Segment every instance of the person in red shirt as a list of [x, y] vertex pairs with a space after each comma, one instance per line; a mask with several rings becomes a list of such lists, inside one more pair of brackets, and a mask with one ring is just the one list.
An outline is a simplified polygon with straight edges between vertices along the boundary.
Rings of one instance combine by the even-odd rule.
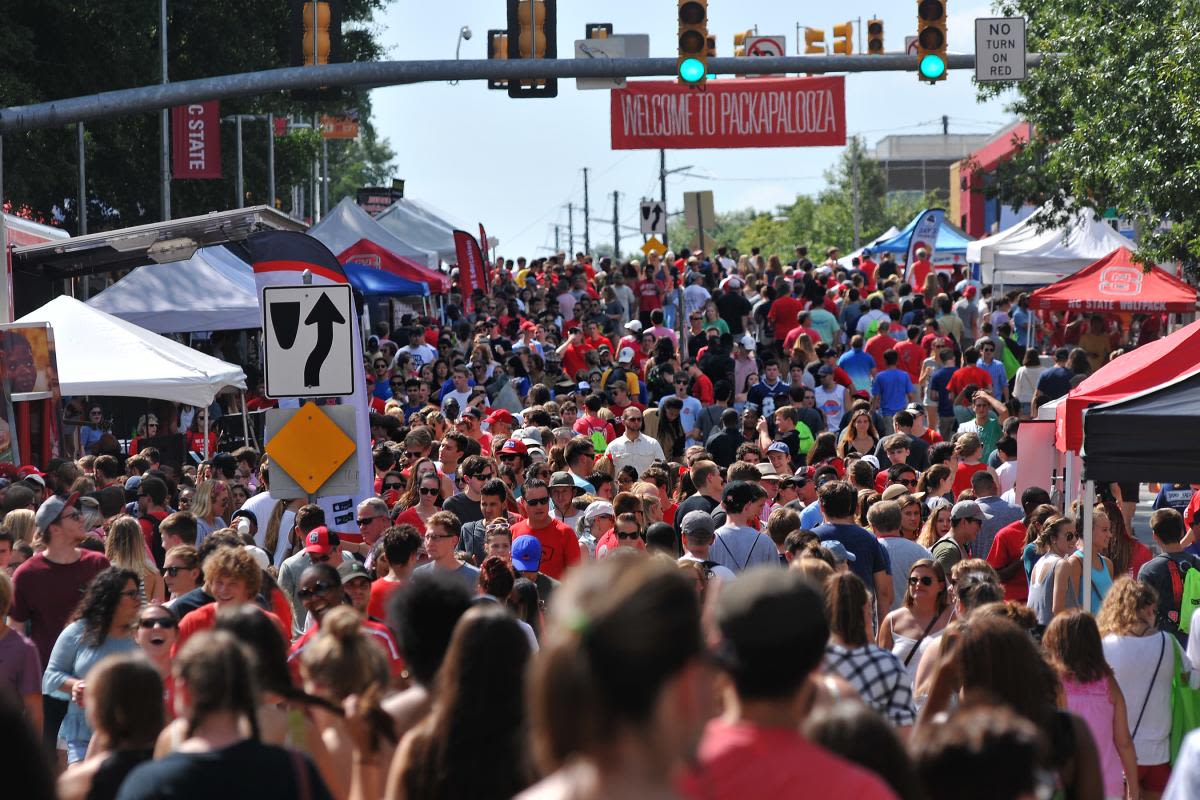
[[790, 351], [801, 334], [807, 334], [811, 342], [815, 343], [823, 341], [819, 333], [809, 326], [810, 320], [810, 315], [808, 311], [802, 311], [797, 314], [797, 322], [796, 326], [789, 330], [785, 338], [784, 343], [785, 350]]
[[918, 341], [921, 331], [917, 325], [910, 325], [906, 330], [907, 339], [896, 344], [894, 348], [899, 356], [898, 366], [908, 372], [914, 384], [919, 384], [923, 361], [927, 356], [927, 352]]
[[587, 346], [582, 329], [576, 326], [569, 329], [568, 341], [557, 349], [562, 359], [562, 367], [572, 381], [576, 381], [578, 372], [587, 370], [586, 352], [591, 349]]
[[378, 619], [387, 619], [387, 601], [391, 594], [406, 583], [418, 562], [417, 555], [423, 543], [420, 533], [413, 526], [397, 525], [390, 528], [383, 535], [383, 557], [376, 562], [376, 573], [382, 575], [371, 584], [370, 596], [367, 607], [367, 614]]
[[879, 800], [896, 796], [880, 777], [808, 740], [800, 730], [812, 701], [810, 679], [823, 663], [830, 636], [823, 598], [814, 587], [790, 570], [760, 570], [743, 573], [735, 582], [723, 584], [717, 598], [714, 617], [721, 641], [718, 660], [731, 679], [723, 684], [724, 713], [707, 724], [694, 764], [682, 778], [680, 789], [685, 796], [697, 800], [743, 800], [747, 798], [849, 798]]
[[574, 531], [566, 525], [550, 517], [549, 509], [550, 495], [548, 485], [539, 478], [524, 483], [522, 498], [526, 507], [527, 519], [517, 523], [511, 527], [513, 539], [528, 534], [538, 539], [542, 552], [540, 571], [555, 580], [560, 580], [567, 570], [581, 561], [580, 545]]
[[1025, 603], [1028, 598], [1028, 583], [1022, 558], [1030, 525], [1040, 526], [1049, 517], [1058, 513], [1056, 508], [1052, 505], [1048, 491], [1039, 487], [1028, 487], [1022, 494], [1021, 498], [1024, 517], [1000, 529], [994, 538], [990, 550], [986, 555], [986, 560], [997, 572], [1002, 582], [1005, 600]]
[[817, 369], [821, 366], [828, 366], [833, 369], [833, 373], [834, 382], [838, 385], [849, 388], [853, 388], [853, 381], [849, 374], [842, 368], [837, 365], [838, 353], [830, 346], [822, 342], [816, 346], [816, 353], [820, 362]]
[[603, 335], [597, 322], [593, 321], [586, 322], [587, 334], [584, 341], [588, 349], [598, 350], [602, 346], [607, 346], [611, 352], [613, 348], [611, 340]]
[[584, 400], [585, 413], [575, 421], [572, 430], [577, 434], [591, 439], [594, 433], [601, 433], [606, 444], [616, 438], [614, 426], [599, 416], [599, 412], [604, 406], [603, 396], [592, 392]]
[[889, 335], [891, 322], [885, 321], [879, 321], [877, 334], [868, 339], [863, 350], [874, 359], [878, 370], [882, 371], [888, 368], [884, 360], [884, 353], [890, 349], [895, 349], [896, 340]]
[[908, 273], [908, 283], [912, 286], [914, 291], [919, 292], [923, 290], [928, 276], [933, 270], [933, 264], [928, 258], [928, 252], [923, 248], [918, 248], [915, 254], [917, 259], [909, 266]]
[[801, 298], [794, 297], [789, 293], [778, 297], [771, 305], [767, 315], [767, 320], [773, 332], [773, 336], [778, 346], [783, 348], [788, 333], [793, 327], [798, 314], [806, 308], [807, 302]]
[[992, 387], [992, 382], [989, 373], [975, 365], [979, 357], [979, 353], [973, 346], [965, 350], [963, 354], [963, 366], [954, 372], [947, 385], [947, 389], [955, 396], [959, 394], [968, 386], [973, 384], [979, 388], [989, 392]]
[[858, 267], [864, 278], [865, 286], [868, 291], [874, 291], [875, 287], [875, 275], [878, 265], [871, 257], [873, 252], [868, 248], [864, 248], [861, 253]]
[[[262, 585], [262, 569], [249, 551], [235, 547], [220, 547], [206, 558], [203, 565], [205, 591], [213, 597], [214, 601], [186, 614], [180, 622], [178, 636], [171, 656], [176, 656], [188, 638], [200, 631], [212, 628], [215, 623], [217, 613], [223, 608], [254, 604]], [[271, 612], [260, 609], [276, 625], [285, 641], [290, 640], [291, 626], [285, 626], [280, 617]]]
[[695, 359], [686, 359], [682, 365], [690, 379], [689, 391], [691, 396], [696, 397], [705, 407], [715, 403], [714, 387], [712, 382], [699, 368]]

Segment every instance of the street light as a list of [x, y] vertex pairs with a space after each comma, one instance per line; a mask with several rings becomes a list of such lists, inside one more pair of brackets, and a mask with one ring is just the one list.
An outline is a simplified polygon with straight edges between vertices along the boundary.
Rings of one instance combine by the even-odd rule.
[[[460, 60], [461, 45], [464, 40], [470, 40], [473, 34], [469, 26], [465, 25], [460, 28], [456, 42], [455, 61]], [[448, 81], [449, 85], [456, 85], [460, 82], [457, 80]]]

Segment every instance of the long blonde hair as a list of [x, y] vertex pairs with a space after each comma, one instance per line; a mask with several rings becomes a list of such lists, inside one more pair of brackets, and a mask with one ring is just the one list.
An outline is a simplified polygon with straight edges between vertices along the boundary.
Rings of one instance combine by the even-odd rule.
[[217, 486], [222, 481], [208, 480], [197, 483], [190, 510], [197, 519], [204, 519], [207, 523], [207, 518], [212, 515], [216, 515], [216, 510], [214, 506], [214, 493]]
[[16, 509], [7, 513], [0, 524], [0, 530], [12, 535], [14, 543], [21, 541], [32, 544], [35, 532], [35, 512], [29, 509]]
[[123, 514], [114, 519], [109, 528], [105, 541], [105, 556], [113, 566], [128, 570], [138, 575], [141, 580], [150, 572], [142, 529], [137, 519]]

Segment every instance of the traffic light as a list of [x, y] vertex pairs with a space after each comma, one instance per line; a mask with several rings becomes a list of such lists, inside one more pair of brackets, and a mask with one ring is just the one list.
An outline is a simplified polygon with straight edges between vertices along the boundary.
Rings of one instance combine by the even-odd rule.
[[821, 30], [806, 27], [805, 32], [805, 54], [826, 54], [825, 39], [825, 32]]
[[884, 25], [882, 20], [873, 18], [867, 21], [867, 50], [870, 55], [880, 55], [885, 52], [884, 45]]
[[677, 82], [688, 86], [703, 86], [706, 80], [709, 36], [707, 26], [707, 0], [678, 0], [678, 39]]
[[[508, 39], [508, 59], [557, 59], [556, 31], [557, 0], [507, 0]], [[508, 82], [507, 90], [510, 98], [541, 97], [552, 98], [557, 96], [557, 78], [543, 79], [528, 79]]]
[[342, 53], [341, 26], [342, 0], [294, 0], [291, 4], [291, 66], [313, 66], [340, 62]]
[[833, 30], [834, 40], [832, 46], [832, 52], [835, 54], [850, 55], [853, 53], [853, 23], [849, 22], [834, 25]]
[[[487, 59], [508, 60], [508, 33], [506, 29], [492, 29], [487, 32]], [[487, 86], [489, 90], [500, 90], [507, 89], [508, 81], [488, 79]]]
[[918, 0], [918, 29], [917, 36], [918, 70], [920, 80], [933, 83], [946, 79], [946, 7], [945, 0]]
[[607, 39], [613, 35], [613, 23], [589, 23], [585, 25], [585, 39]]
[[733, 55], [736, 57], [743, 57], [747, 56], [746, 39], [754, 36], [754, 30], [748, 30], [734, 35], [733, 39], [734, 45]]

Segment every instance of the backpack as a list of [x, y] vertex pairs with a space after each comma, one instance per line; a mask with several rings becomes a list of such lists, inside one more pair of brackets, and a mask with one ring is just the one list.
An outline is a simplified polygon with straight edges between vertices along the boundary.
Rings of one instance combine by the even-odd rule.
[[1168, 570], [1172, 587], [1172, 606], [1167, 616], [1169, 621], [1185, 634], [1189, 633], [1193, 615], [1200, 607], [1200, 570], [1190, 559], [1179, 562], [1168, 557]]

